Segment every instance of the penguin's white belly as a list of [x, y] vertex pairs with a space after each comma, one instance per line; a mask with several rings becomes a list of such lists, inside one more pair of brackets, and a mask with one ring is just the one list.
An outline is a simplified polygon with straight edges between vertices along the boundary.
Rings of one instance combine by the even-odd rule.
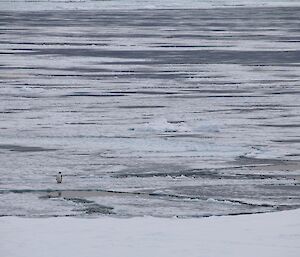
[[57, 175], [56, 178], [57, 183], [62, 183], [62, 175]]

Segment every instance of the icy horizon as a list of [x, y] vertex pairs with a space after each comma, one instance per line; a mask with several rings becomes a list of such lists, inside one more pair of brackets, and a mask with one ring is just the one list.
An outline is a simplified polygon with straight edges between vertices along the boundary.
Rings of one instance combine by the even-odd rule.
[[107, 1], [95, 0], [39, 0], [35, 1], [21, 0], [0, 0], [0, 10], [23, 11], [61, 10], [105, 10], [118, 9], [123, 10], [150, 9], [201, 9], [243, 7], [249, 8], [250, 7], [299, 7], [300, 5], [299, 1], [295, 0], [222, 0], [208, 0], [204, 1], [194, 0], [183, 1], [177, 0], [162, 0], [164, 1], [156, 0], [111, 0]]

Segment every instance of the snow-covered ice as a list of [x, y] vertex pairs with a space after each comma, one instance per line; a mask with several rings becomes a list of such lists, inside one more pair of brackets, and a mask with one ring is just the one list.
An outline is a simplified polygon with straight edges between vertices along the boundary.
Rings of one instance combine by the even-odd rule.
[[37, 10], [76, 10], [115, 9], [119, 9], [123, 10], [130, 9], [187, 9], [191, 8], [193, 9], [198, 8], [243, 7], [271, 7], [278, 6], [282, 7], [291, 6], [300, 6], [299, 1], [295, 0], [222, 0], [187, 0], [183, 1], [179, 0], [123, 0], [101, 0], [97, 1], [93, 0], [46, 0], [48, 1], [42, 0], [31, 1], [25, 0], [0, 0], [0, 9], [7, 10], [30, 10], [28, 11]]
[[[0, 257], [112, 256], [217, 257], [277, 257], [295, 257], [300, 255], [300, 139], [300, 107], [299, 103], [300, 59], [300, 2], [296, 0], [187, 0], [114, 0], [110, 1], [76, 0], [19, 1], [0, 0]], [[64, 175], [63, 184], [57, 184], [54, 176], [60, 171]]]
[[94, 219], [68, 218], [43, 218], [34, 219], [11, 217], [0, 217], [0, 250], [1, 256], [18, 257], [28, 256], [33, 257], [60, 257], [64, 256], [81, 257], [94, 257], [98, 256], [115, 257], [151, 257], [155, 256], [174, 257], [188, 256], [193, 257], [254, 257], [298, 257], [300, 253], [300, 209], [291, 211], [285, 211], [274, 213], [248, 215], [225, 217], [213, 217], [197, 219], [169, 219], [146, 217], [123, 219], [109, 218], [109, 217]]

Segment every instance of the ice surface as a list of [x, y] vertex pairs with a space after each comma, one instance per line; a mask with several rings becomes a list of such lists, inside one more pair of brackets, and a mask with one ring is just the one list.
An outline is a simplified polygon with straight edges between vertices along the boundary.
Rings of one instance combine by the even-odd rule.
[[11, 217], [0, 217], [0, 248], [2, 255], [16, 257], [30, 256], [45, 257], [66, 256], [82, 257], [87, 255], [91, 257], [102, 255], [109, 257], [118, 256], [130, 257], [135, 256], [167, 256], [177, 257], [188, 256], [195, 257], [201, 256], [214, 257], [218, 256], [229, 257], [239, 256], [278, 257], [284, 256], [291, 257], [299, 256], [300, 235], [299, 210], [274, 213], [228, 217], [214, 217], [199, 219], [166, 219], [149, 217], [126, 219], [117, 219], [108, 217], [96, 219], [62, 218], [30, 219]]
[[237, 7], [258, 7], [291, 6], [300, 6], [299, 2], [296, 0], [226, 0], [188, 0], [184, 1], [176, 0], [165, 0], [161, 1], [157, 0], [101, 0], [97, 1], [93, 0], [42, 0], [33, 1], [21, 0], [16, 1], [14, 0], [0, 0], [0, 9], [5, 10], [30, 10], [28, 11], [37, 10], [89, 10], [118, 9], [174, 9], [204, 8]]
[[[11, 11], [1, 8], [0, 19], [0, 196], [1, 205], [0, 215], [51, 216], [71, 215], [80, 216], [98, 215], [135, 216], [143, 215], [192, 217], [262, 212], [299, 207], [299, 152], [300, 148], [299, 107], [299, 24], [300, 11], [298, 1], [172, 1], [179, 9], [170, 9], [171, 1], [152, 2], [153, 8], [139, 9], [135, 1], [121, 1], [128, 7], [120, 11], [119, 1], [59, 2], [10, 2], [0, 2]], [[59, 170], [64, 174], [64, 183], [56, 185], [55, 176]], [[89, 11], [71, 10], [76, 4], [83, 7], [98, 6]], [[223, 6], [227, 8], [196, 9], [207, 7]], [[41, 8], [54, 10], [29, 12]], [[245, 6], [238, 9], [237, 3]], [[57, 10], [62, 5], [64, 10]]]

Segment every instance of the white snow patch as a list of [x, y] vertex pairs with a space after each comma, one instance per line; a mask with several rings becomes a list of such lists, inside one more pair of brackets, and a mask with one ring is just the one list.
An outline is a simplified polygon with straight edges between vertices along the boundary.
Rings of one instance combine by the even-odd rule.
[[19, 257], [29, 256], [43, 257], [70, 256], [74, 257], [87, 256], [104, 256], [108, 257], [115, 256], [144, 256], [165, 256], [180, 257], [184, 256], [227, 257], [242, 256], [285, 257], [300, 256], [300, 225], [299, 221], [300, 209], [296, 210], [264, 214], [224, 217], [214, 217], [198, 219], [169, 219], [146, 217], [127, 219], [120, 219], [108, 217], [97, 219], [63, 218], [28, 219], [13, 217], [0, 217], [0, 251], [2, 256]]
[[161, 117], [161, 118], [154, 119], [149, 122], [150, 123], [143, 124], [137, 127], [135, 130], [145, 132], [157, 132], [161, 133], [170, 132], [190, 132], [191, 130], [185, 123], [174, 124], [170, 122], [165, 118]]

